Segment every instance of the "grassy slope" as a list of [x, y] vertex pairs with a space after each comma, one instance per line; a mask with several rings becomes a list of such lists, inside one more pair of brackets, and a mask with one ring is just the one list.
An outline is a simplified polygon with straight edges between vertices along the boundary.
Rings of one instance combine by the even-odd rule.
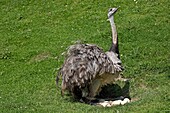
[[[0, 81], [0, 112], [66, 112], [117, 112], [139, 112], [143, 113], [152, 112], [168, 112], [170, 102], [170, 93], [169, 89], [170, 85], [170, 55], [169, 51], [170, 45], [170, 16], [169, 7], [170, 5], [168, 0], [159, 0], [155, 1], [141, 0], [136, 3], [132, 0], [126, 1], [121, 0], [97, 1], [86, 0], [84, 1], [77, 0], [64, 2], [59, 0], [39, 2], [26, 0], [21, 2], [17, 1], [1, 0], [0, 3]], [[110, 45], [110, 24], [106, 21], [108, 8], [115, 6], [122, 6], [115, 16], [115, 19], [118, 31], [120, 44], [121, 58], [126, 69], [124, 73], [126, 77], [132, 78], [131, 83], [131, 96], [140, 100], [125, 106], [118, 106], [110, 108], [100, 108], [71, 101], [70, 99], [61, 97], [59, 89], [56, 89], [55, 82], [55, 75], [56, 71], [61, 65], [63, 61], [63, 57], [61, 55], [69, 45], [73, 44], [77, 40], [82, 40], [88, 43], [94, 43], [107, 50]]]

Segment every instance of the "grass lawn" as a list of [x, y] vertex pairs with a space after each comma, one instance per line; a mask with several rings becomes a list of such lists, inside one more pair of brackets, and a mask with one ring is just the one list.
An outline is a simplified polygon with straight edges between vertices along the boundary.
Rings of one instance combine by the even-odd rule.
[[[1, 0], [0, 3], [0, 112], [5, 113], [15, 112], [20, 113], [26, 112], [47, 113], [66, 113], [70, 112], [75, 113], [87, 113], [91, 112], [96, 113], [100, 112], [105, 113], [169, 113], [170, 111], [170, 13], [169, 8], [170, 4], [169, 0], [106, 0], [108, 1], [102, 0], [69, 0], [65, 1], [61, 0], [46, 1], [26, 0]], [[121, 59], [125, 68], [124, 75], [127, 78], [131, 78], [131, 86], [130, 91], [131, 97], [138, 100], [124, 106], [117, 106], [109, 108], [96, 107], [72, 101], [68, 96], [62, 98], [60, 94], [60, 89], [56, 87], [55, 80], [57, 69], [62, 65], [64, 58], [63, 54], [68, 46], [74, 44], [77, 40], [81, 40], [87, 43], [95, 44], [101, 47], [106, 51], [108, 50], [111, 44], [111, 30], [109, 22], [107, 21], [107, 8], [120, 6], [120, 10], [115, 14], [115, 20], [119, 37], [119, 46], [121, 54]]]

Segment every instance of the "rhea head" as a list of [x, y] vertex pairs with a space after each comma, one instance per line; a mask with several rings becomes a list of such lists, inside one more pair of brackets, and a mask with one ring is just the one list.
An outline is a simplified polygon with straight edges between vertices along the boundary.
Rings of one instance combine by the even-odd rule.
[[113, 18], [113, 15], [117, 12], [118, 8], [110, 8], [108, 11], [108, 18], [109, 20], [112, 16]]

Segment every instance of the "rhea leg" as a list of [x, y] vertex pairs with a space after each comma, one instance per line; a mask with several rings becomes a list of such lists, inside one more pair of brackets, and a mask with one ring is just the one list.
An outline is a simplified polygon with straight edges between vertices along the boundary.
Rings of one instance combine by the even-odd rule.
[[80, 102], [84, 102], [88, 104], [94, 105], [96, 103], [91, 102], [94, 101], [99, 101], [97, 100], [96, 100], [95, 96], [97, 95], [97, 92], [99, 92], [101, 85], [101, 80], [99, 79], [95, 79], [90, 85], [88, 88], [89, 89], [84, 89], [82, 92], [82, 99], [80, 99]]
[[130, 80], [131, 79], [124, 78], [122, 74], [118, 74], [118, 77], [114, 80], [116, 81], [129, 82]]
[[101, 80], [99, 79], [95, 79], [92, 83], [89, 88], [90, 91], [89, 96], [91, 98], [95, 97], [97, 94], [97, 92], [99, 92], [101, 85]]

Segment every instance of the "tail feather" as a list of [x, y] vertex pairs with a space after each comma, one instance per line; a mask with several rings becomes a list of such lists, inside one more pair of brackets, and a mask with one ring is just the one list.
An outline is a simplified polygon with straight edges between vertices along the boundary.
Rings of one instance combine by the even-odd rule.
[[61, 67], [58, 71], [56, 78], [56, 86], [58, 86], [58, 83], [60, 79], [61, 75]]

